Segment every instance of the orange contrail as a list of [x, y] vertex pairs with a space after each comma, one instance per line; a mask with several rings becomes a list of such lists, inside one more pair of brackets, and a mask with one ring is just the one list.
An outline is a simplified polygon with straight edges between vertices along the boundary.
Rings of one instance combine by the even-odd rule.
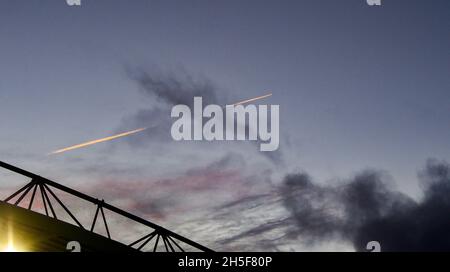
[[55, 151], [50, 153], [49, 155], [57, 154], [76, 149], [92, 145], [99, 143], [108, 141], [123, 137], [140, 132], [147, 129], [148, 128], [140, 128], [138, 129], [111, 136], [83, 143], [65, 148], [61, 149]]
[[232, 104], [233, 106], [245, 104], [251, 102], [262, 99], [272, 96], [272, 93], [271, 93], [261, 96], [245, 100], [237, 102], [237, 103]]
[[[146, 130], [148, 128], [140, 128], [138, 129], [111, 136], [79, 144], [65, 148], [54, 151], [48, 154], [48, 155], [52, 155], [61, 153], [92, 145], [99, 143], [108, 141], [127, 136]], [[245, 104], [251, 102], [262, 99], [272, 96], [272, 92], [268, 94], [257, 97], [241, 101], [232, 104], [233, 106]]]

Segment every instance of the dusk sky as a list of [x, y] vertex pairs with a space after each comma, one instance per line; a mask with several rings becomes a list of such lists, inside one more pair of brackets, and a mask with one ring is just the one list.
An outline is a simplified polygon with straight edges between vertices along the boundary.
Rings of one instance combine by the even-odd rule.
[[[108, 201], [185, 235], [216, 250], [355, 250], [351, 242], [331, 239], [311, 244], [306, 237], [285, 235], [296, 228], [278, 190], [287, 175], [305, 170], [315, 182], [324, 186], [333, 186], [367, 169], [381, 171], [397, 190], [417, 200], [423, 196], [418, 175], [430, 158], [450, 162], [450, 0], [382, 0], [382, 6], [368, 6], [365, 0], [296, 0], [270, 1], [266, 0], [224, 1], [82, 0], [81, 7], [70, 7], [62, 0], [0, 0], [0, 159]], [[182, 94], [202, 88], [216, 97], [215, 103], [223, 105], [269, 93], [273, 96], [255, 103], [280, 105], [280, 148], [274, 152], [260, 152], [252, 142], [174, 142], [170, 135], [170, 102], [164, 101], [164, 95], [156, 95], [149, 78], [162, 82], [177, 82]], [[151, 127], [144, 133], [53, 156], [46, 155], [56, 149], [141, 127]], [[0, 189], [3, 197], [26, 182], [2, 171]]]

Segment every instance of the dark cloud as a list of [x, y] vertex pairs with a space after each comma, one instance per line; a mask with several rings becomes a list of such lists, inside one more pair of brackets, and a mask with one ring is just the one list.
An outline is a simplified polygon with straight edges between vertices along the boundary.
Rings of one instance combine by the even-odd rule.
[[192, 106], [194, 97], [198, 96], [202, 97], [205, 104], [219, 104], [217, 98], [218, 88], [209, 79], [203, 78], [195, 78], [186, 72], [182, 71], [162, 73], [161, 71], [154, 70], [149, 72], [142, 69], [138, 69], [132, 70], [128, 69], [129, 76], [138, 84], [141, 91], [148, 95], [153, 96], [159, 100], [159, 102], [166, 104], [170, 107], [174, 105], [181, 104]]
[[338, 186], [324, 186], [313, 183], [307, 174], [300, 174], [290, 175], [285, 178], [281, 191], [285, 207], [289, 210], [297, 225], [296, 234], [313, 242], [322, 241], [335, 238], [345, 239], [352, 242], [356, 250], [364, 251], [369, 241], [379, 241], [383, 251], [450, 251], [450, 236], [448, 232], [450, 225], [450, 218], [448, 214], [450, 207], [450, 168], [447, 163], [434, 160], [430, 160], [420, 175], [422, 182], [424, 195], [422, 200], [418, 202], [405, 195], [390, 188], [386, 176], [382, 173], [374, 171], [367, 171]]
[[128, 76], [132, 80], [137, 84], [140, 91], [144, 94], [144, 98], [149, 98], [154, 101], [148, 107], [138, 110], [130, 116], [125, 117], [117, 131], [121, 131], [133, 129], [137, 127], [147, 127], [148, 129], [135, 137], [129, 137], [128, 142], [134, 146], [138, 147], [147, 144], [152, 141], [161, 142], [166, 142], [171, 141], [170, 128], [173, 121], [170, 115], [172, 106], [179, 104], [184, 104], [192, 107], [194, 96], [202, 96], [204, 104], [218, 104], [217, 96], [218, 90], [210, 80], [202, 78], [196, 79], [187, 73], [182, 71], [172, 72], [162, 72], [156, 69], [149, 69], [151, 70], [125, 68]]
[[[252, 228], [236, 235], [222, 240], [219, 242], [222, 244], [228, 244], [244, 238], [248, 238], [252, 236], [258, 236], [269, 231], [275, 230], [290, 225], [293, 223], [291, 218], [285, 218], [285, 219], [270, 221], [266, 223]], [[281, 238], [275, 239], [270, 243], [270, 247], [276, 246], [274, 242], [284, 237], [279, 237]]]
[[209, 79], [203, 78], [196, 78], [184, 71], [170, 72], [163, 72], [158, 69], [150, 69], [146, 70], [141, 68], [132, 69], [126, 68], [127, 74], [131, 80], [136, 83], [140, 91], [144, 94], [144, 98], [150, 98], [153, 102], [146, 108], [137, 110], [133, 115], [124, 118], [118, 131], [133, 129], [137, 127], [148, 127], [148, 129], [136, 137], [129, 138], [129, 143], [135, 146], [141, 146], [147, 144], [152, 141], [163, 142], [167, 142], [171, 141], [170, 129], [173, 121], [171, 117], [171, 110], [174, 105], [183, 104], [192, 107], [195, 96], [202, 96], [204, 104], [219, 104], [218, 97], [219, 90]]
[[[149, 103], [148, 108], [140, 109], [130, 116], [124, 118], [117, 132], [121, 132], [139, 127], [147, 127], [148, 129], [138, 135], [127, 138], [128, 142], [134, 146], [139, 147], [151, 142], [162, 143], [166, 143], [172, 140], [170, 131], [173, 120], [170, 115], [172, 107], [179, 104], [187, 105], [192, 108], [193, 106], [194, 97], [199, 96], [203, 98], [203, 105], [213, 104], [224, 105], [231, 102], [224, 91], [223, 91], [210, 80], [203, 77], [195, 77], [183, 70], [174, 72], [163, 72], [157, 69], [136, 69], [126, 68], [127, 74], [138, 86], [139, 90], [143, 93], [146, 98], [153, 99], [153, 103]], [[271, 152], [258, 152], [269, 160], [277, 165], [283, 164], [283, 157], [281, 149]], [[259, 150], [261, 141], [260, 140], [250, 143]], [[232, 102], [244, 99], [244, 96], [231, 101]], [[246, 122], [245, 129], [247, 132], [250, 128]]]
[[247, 204], [248, 206], [244, 208], [252, 208], [266, 204], [266, 200], [271, 198], [273, 194], [267, 193], [266, 194], [262, 194], [246, 196], [225, 204], [217, 208], [217, 210], [221, 210], [228, 209], [238, 206], [242, 206], [242, 204]]

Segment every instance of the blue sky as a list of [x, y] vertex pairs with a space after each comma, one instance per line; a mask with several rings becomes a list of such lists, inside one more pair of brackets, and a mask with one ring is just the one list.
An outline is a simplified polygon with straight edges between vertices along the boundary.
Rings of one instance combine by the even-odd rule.
[[[153, 180], [184, 176], [189, 170], [205, 167], [232, 154], [246, 162], [245, 167], [229, 166], [234, 170], [238, 169], [244, 184], [248, 177], [263, 176], [271, 179], [268, 187], [251, 184], [248, 194], [266, 192], [281, 182], [283, 175], [292, 171], [306, 170], [321, 183], [332, 183], [367, 168], [383, 170], [390, 174], [400, 190], [420, 198], [417, 174], [428, 158], [450, 160], [449, 100], [450, 96], [450, 3], [444, 0], [424, 1], [415, 0], [383, 1], [382, 7], [370, 7], [362, 0], [336, 1], [329, 0], [315, 1], [206, 1], [202, 0], [180, 1], [95, 1], [83, 0], [82, 7], [68, 7], [63, 0], [32, 1], [0, 1], [0, 159], [15, 164], [74, 186], [81, 184], [100, 184], [111, 177], [114, 168], [123, 180]], [[280, 104], [280, 155], [283, 163], [275, 163], [261, 154], [249, 143], [176, 143], [142, 135], [50, 157], [45, 155], [58, 148], [109, 135], [124, 128], [135, 129], [133, 121], [140, 110], [150, 110], [160, 104], [156, 98], [142, 91], [142, 86], [127, 73], [127, 69], [174, 75], [181, 74], [212, 82], [223, 104], [266, 94], [269, 89], [274, 95], [263, 103]], [[219, 190], [225, 203], [239, 197], [227, 186], [209, 189], [205, 192]], [[205, 200], [198, 204], [209, 214], [212, 204]], [[194, 199], [203, 195], [192, 194]]]

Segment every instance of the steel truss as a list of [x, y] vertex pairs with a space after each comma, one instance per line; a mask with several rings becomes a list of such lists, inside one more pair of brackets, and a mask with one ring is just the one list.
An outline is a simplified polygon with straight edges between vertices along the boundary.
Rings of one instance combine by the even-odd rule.
[[[102, 200], [97, 199], [75, 190], [40, 176], [14, 166], [0, 161], [0, 167], [11, 171], [31, 179], [31, 181], [3, 201], [18, 206], [27, 195], [31, 192], [31, 198], [27, 209], [32, 210], [33, 204], [38, 195], [38, 188], [45, 212], [45, 215], [58, 220], [58, 219], [52, 199], [60, 205], [78, 227], [88, 231], [93, 232], [100, 212], [101, 219], [105, 228], [108, 239], [112, 239], [105, 214], [105, 209], [144, 225], [150, 228], [149, 233], [133, 242], [127, 245], [140, 251], [144, 251], [144, 247], [150, 243], [154, 239], [154, 245], [151, 251], [156, 252], [159, 244], [164, 246], [165, 252], [182, 252], [186, 251], [180, 245], [180, 241], [198, 250], [206, 252], [212, 252], [212, 250], [189, 239], [156, 224], [111, 205]], [[89, 230], [86, 229], [55, 193], [51, 188], [59, 190], [96, 205], [96, 212]], [[14, 203], [9, 202], [18, 197]]]

